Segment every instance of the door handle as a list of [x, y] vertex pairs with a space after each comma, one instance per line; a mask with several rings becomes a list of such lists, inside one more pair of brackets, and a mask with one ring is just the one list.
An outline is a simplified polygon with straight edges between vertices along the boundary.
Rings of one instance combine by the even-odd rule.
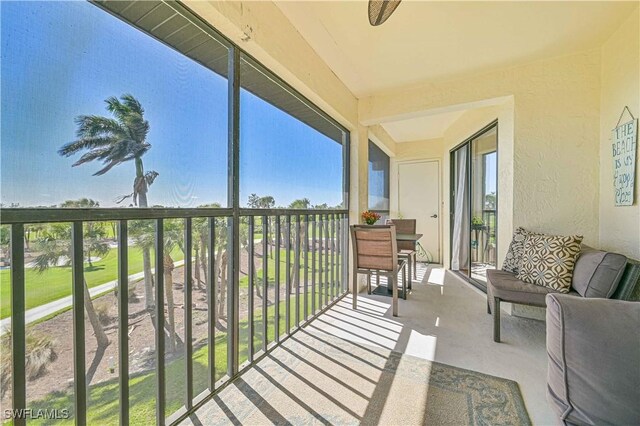
[[434, 214], [429, 217], [433, 218], [437, 218], [439, 216], [436, 214]]

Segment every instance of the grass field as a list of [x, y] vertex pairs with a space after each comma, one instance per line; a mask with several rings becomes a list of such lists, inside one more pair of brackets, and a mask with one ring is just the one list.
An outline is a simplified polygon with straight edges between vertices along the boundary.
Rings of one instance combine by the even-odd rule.
[[[33, 308], [62, 298], [71, 295], [71, 266], [52, 267], [41, 273], [32, 268], [27, 268], [25, 272], [26, 300], [26, 309]], [[94, 287], [116, 279], [118, 263], [116, 249], [111, 249], [101, 260], [94, 262], [92, 268], [86, 263], [84, 271], [89, 288]], [[7, 318], [11, 313], [11, 281], [10, 270], [0, 270], [0, 318]], [[128, 267], [129, 274], [134, 274], [143, 271], [142, 251], [136, 248], [129, 248]], [[175, 261], [183, 259], [183, 253], [176, 248], [171, 254]], [[151, 254], [153, 263], [154, 256], [152, 250]]]
[[[62, 267], [52, 267], [41, 273], [32, 268], [27, 268], [25, 272], [26, 296], [26, 309], [30, 309], [62, 298], [71, 295], [71, 267], [66, 266]], [[117, 279], [117, 249], [111, 249], [108, 254], [99, 261], [93, 262], [93, 267], [85, 266], [85, 277], [90, 288], [112, 281]], [[1, 270], [0, 275], [0, 320], [11, 315], [11, 295], [10, 270]], [[129, 251], [128, 266], [129, 275], [143, 271], [142, 252], [136, 248], [131, 248]], [[275, 259], [268, 257], [268, 277], [270, 282], [275, 282]], [[256, 275], [259, 283], [261, 283], [262, 275], [262, 258], [256, 258]], [[281, 281], [284, 282], [285, 258], [286, 250], [281, 249], [280, 261], [281, 265]], [[172, 253], [174, 261], [183, 260], [183, 253], [177, 247]], [[240, 278], [240, 287], [248, 287], [248, 277], [245, 275]], [[311, 253], [308, 253], [308, 265], [311, 266]], [[154, 258], [152, 250], [151, 255], [153, 264]]]
[[[156, 379], [155, 372], [149, 372], [130, 377], [130, 424], [135, 425], [155, 424]], [[117, 425], [119, 405], [118, 398], [118, 383], [116, 379], [90, 387], [87, 416], [87, 424]], [[185, 361], [183, 356], [165, 365], [166, 381], [166, 415], [170, 415], [183, 405], [186, 384], [184, 371]], [[194, 351], [193, 358], [194, 396], [207, 389], [208, 372], [208, 347], [204, 346]], [[73, 393], [53, 392], [50, 397], [27, 404], [29, 409], [72, 409], [74, 401]], [[215, 345], [215, 376], [217, 381], [226, 374], [227, 334], [216, 330]], [[248, 346], [248, 322], [245, 318], [240, 324], [240, 346], [241, 362], [245, 360]], [[256, 310], [254, 324], [255, 336], [254, 343], [256, 350], [262, 346], [262, 310]], [[267, 309], [267, 336], [269, 343], [275, 339], [275, 304]], [[284, 335], [285, 323], [284, 315], [286, 302], [282, 301], [280, 305], [280, 325], [281, 335]], [[300, 303], [300, 318], [303, 318], [303, 303]], [[73, 424], [72, 418], [60, 424]], [[32, 424], [45, 424], [38, 421], [31, 421]], [[308, 294], [309, 302], [312, 294]], [[292, 311], [296, 308], [293, 304]]]

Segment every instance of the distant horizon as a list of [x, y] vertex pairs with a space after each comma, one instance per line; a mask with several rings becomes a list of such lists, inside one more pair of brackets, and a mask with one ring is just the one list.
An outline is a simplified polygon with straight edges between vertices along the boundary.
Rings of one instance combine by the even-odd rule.
[[[57, 154], [58, 148], [76, 138], [75, 118], [81, 115], [111, 116], [105, 108], [105, 98], [130, 93], [141, 102], [150, 125], [147, 141], [153, 146], [143, 158], [145, 171], [155, 170], [160, 174], [147, 193], [149, 206], [190, 208], [211, 203], [227, 204], [228, 122], [226, 79], [88, 2], [8, 2], [2, 4], [1, 51], [1, 105], [0, 202], [5, 207], [15, 203], [22, 207], [52, 207], [68, 200], [87, 198], [97, 201], [101, 207], [130, 208], [131, 198], [119, 204], [116, 199], [132, 192], [135, 169], [133, 161], [120, 164], [102, 176], [91, 176], [103, 166], [95, 161], [72, 168], [81, 154], [66, 158]], [[249, 195], [273, 196], [277, 205], [285, 207], [297, 199], [308, 198], [313, 205], [339, 206], [343, 201], [341, 145], [247, 91], [241, 90], [241, 124], [240, 193], [241, 205], [245, 206]]]

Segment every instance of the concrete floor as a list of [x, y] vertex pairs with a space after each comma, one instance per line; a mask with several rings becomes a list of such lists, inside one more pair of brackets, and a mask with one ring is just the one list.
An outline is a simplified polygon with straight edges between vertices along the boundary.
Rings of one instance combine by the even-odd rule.
[[[518, 382], [530, 418], [535, 425], [551, 425], [556, 423], [546, 399], [546, 381], [547, 361], [545, 345], [545, 327], [542, 321], [512, 317], [503, 312], [502, 329], [503, 343], [494, 343], [492, 337], [492, 316], [486, 313], [486, 295], [451, 273], [437, 267], [419, 265], [418, 278], [408, 299], [399, 301], [399, 317], [392, 317], [389, 296], [359, 293], [357, 310], [353, 311], [351, 295], [345, 297], [245, 373], [230, 386], [223, 390], [186, 420], [184, 425], [224, 424], [230, 421], [237, 424], [298, 423], [308, 424], [317, 423], [318, 413], [329, 413], [330, 419], [322, 417], [329, 424], [356, 424], [364, 422], [371, 407], [388, 406], [389, 402], [372, 405], [369, 389], [379, 371], [367, 357], [392, 350], [417, 357], [512, 380]], [[338, 346], [349, 348], [338, 352], [362, 360], [361, 365], [346, 369], [346, 361], [326, 364]], [[347, 345], [322, 346], [328, 337]], [[345, 407], [342, 401], [354, 401], [364, 404]], [[353, 375], [356, 369], [366, 370], [366, 374]], [[300, 343], [321, 335], [321, 340]], [[321, 357], [310, 363], [311, 356]]]
[[399, 317], [392, 317], [389, 297], [359, 293], [357, 312], [351, 310], [351, 299], [350, 295], [311, 324], [309, 328], [318, 328], [347, 340], [370, 345], [376, 345], [418, 357], [513, 380], [519, 384], [528, 411], [533, 423], [537, 425], [551, 425], [557, 423], [546, 400], [547, 359], [544, 322], [510, 316], [503, 311], [501, 322], [502, 343], [493, 343], [492, 330], [492, 316], [486, 312], [486, 295], [454, 274], [437, 267], [418, 265], [418, 283], [414, 283], [412, 292], [407, 299], [399, 301]]

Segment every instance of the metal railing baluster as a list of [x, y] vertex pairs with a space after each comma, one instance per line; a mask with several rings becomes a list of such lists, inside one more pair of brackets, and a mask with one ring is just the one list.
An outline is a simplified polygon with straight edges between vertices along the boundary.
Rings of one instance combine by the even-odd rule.
[[84, 302], [84, 273], [83, 269], [84, 263], [83, 229], [83, 221], [75, 221], [72, 225], [72, 297], [73, 313], [74, 363], [75, 418], [76, 424], [81, 426], [86, 425], [87, 397], [85, 339]]
[[254, 217], [250, 216], [248, 219], [249, 222], [248, 227], [248, 249], [249, 253], [248, 262], [248, 340], [248, 361], [253, 363], [254, 353], [254, 295], [254, 248]]
[[286, 334], [289, 335], [290, 333], [290, 307], [291, 285], [291, 274], [290, 270], [291, 266], [290, 260], [291, 244], [291, 216], [287, 214], [286, 219], [286, 247], [285, 264], [286, 268], [285, 281], [286, 301], [285, 306], [285, 324]]
[[[26, 351], [25, 308], [25, 279], [24, 256], [24, 224], [20, 223], [11, 225], [11, 328], [12, 350], [12, 401], [14, 410], [26, 410], [26, 384], [25, 365]], [[13, 420], [14, 425], [26, 425], [26, 419], [22, 416], [16, 416]], [[19, 413], [25, 411], [15, 411]]]
[[193, 367], [192, 312], [192, 292], [193, 282], [192, 278], [193, 274], [192, 267], [193, 267], [192, 250], [193, 241], [192, 240], [192, 218], [186, 218], [184, 221], [184, 248], [185, 252], [184, 261], [184, 283], [183, 287], [184, 297], [184, 338], [185, 360], [185, 382], [186, 386], [185, 393], [185, 405], [188, 409], [192, 407], [193, 397]]
[[155, 264], [155, 312], [156, 334], [155, 338], [156, 348], [156, 424], [160, 426], [165, 424], [165, 339], [164, 326], [165, 322], [164, 309], [164, 225], [163, 219], [156, 219], [156, 228], [155, 249], [156, 253]]
[[305, 215], [304, 228], [305, 229], [304, 234], [303, 252], [304, 286], [304, 320], [306, 321], [308, 318], [308, 283], [308, 263], [309, 241], [309, 215]]
[[336, 270], [335, 275], [337, 296], [340, 296], [342, 294], [341, 287], [341, 281], [342, 283], [341, 274], [341, 245], [340, 247], [341, 242], [341, 238], [340, 231], [341, 227], [339, 215], [336, 215], [336, 239], [335, 246], [336, 254], [335, 252], [336, 266]]
[[239, 218], [235, 215], [227, 219], [227, 251], [228, 255], [227, 272], [227, 326], [227, 373], [228, 377], [232, 377], [239, 371], [239, 289], [240, 267]]
[[119, 386], [119, 425], [129, 425], [129, 366], [128, 312], [129, 277], [128, 276], [128, 224], [126, 220], [118, 221], [118, 328]]
[[267, 315], [268, 287], [268, 243], [269, 237], [268, 216], [262, 216], [262, 221], [263, 243], [262, 247], [263, 271], [262, 296], [263, 294], [262, 303], [262, 331], [263, 335], [262, 344], [262, 349], [266, 352], [268, 344], [268, 333], [267, 335], [268, 327]]
[[316, 231], [317, 225], [316, 218], [315, 214], [311, 216], [312, 220], [312, 224], [311, 253], [311, 291], [312, 295], [311, 300], [311, 307], [312, 315], [315, 315], [316, 311], [316, 296], [317, 298], [316, 289]]
[[330, 270], [331, 292], [331, 299], [334, 300], [336, 296], [336, 290], [335, 286], [336, 282], [335, 277], [335, 264], [336, 260], [335, 245], [335, 217], [332, 213], [330, 216], [330, 241], [331, 265]]
[[318, 217], [318, 246], [317, 250], [318, 254], [318, 299], [319, 304], [318, 308], [321, 310], [324, 305], [323, 293], [324, 295], [323, 272], [323, 252], [324, 248], [323, 239], [323, 228], [322, 213]]
[[343, 217], [343, 292], [348, 292], [349, 261], [349, 231], [348, 214], [344, 214]]
[[324, 217], [325, 230], [324, 235], [325, 241], [324, 248], [325, 252], [324, 259], [325, 263], [324, 268], [325, 298], [325, 306], [329, 304], [329, 290], [330, 285], [329, 278], [329, 218], [328, 214], [325, 214]]
[[301, 216], [296, 214], [296, 239], [295, 250], [296, 262], [293, 263], [297, 269], [295, 274], [296, 278], [295, 283], [294, 283], [296, 287], [295, 292], [295, 324], [297, 328], [300, 323], [300, 280], [300, 270], [301, 264], [300, 260], [301, 250], [301, 237], [300, 233], [302, 228], [300, 222]]
[[274, 300], [275, 306], [274, 327], [275, 341], [280, 343], [280, 258], [281, 236], [280, 234], [281, 230], [281, 219], [279, 215], [276, 215], [275, 220], [275, 250], [275, 254], [274, 258], [275, 264], [275, 291]]
[[209, 231], [207, 249], [207, 294], [207, 334], [208, 356], [208, 387], [210, 392], [215, 391], [215, 379], [216, 375], [215, 358], [215, 327], [217, 323], [217, 265], [218, 260], [215, 256], [216, 244], [216, 218], [208, 218], [208, 229]]

